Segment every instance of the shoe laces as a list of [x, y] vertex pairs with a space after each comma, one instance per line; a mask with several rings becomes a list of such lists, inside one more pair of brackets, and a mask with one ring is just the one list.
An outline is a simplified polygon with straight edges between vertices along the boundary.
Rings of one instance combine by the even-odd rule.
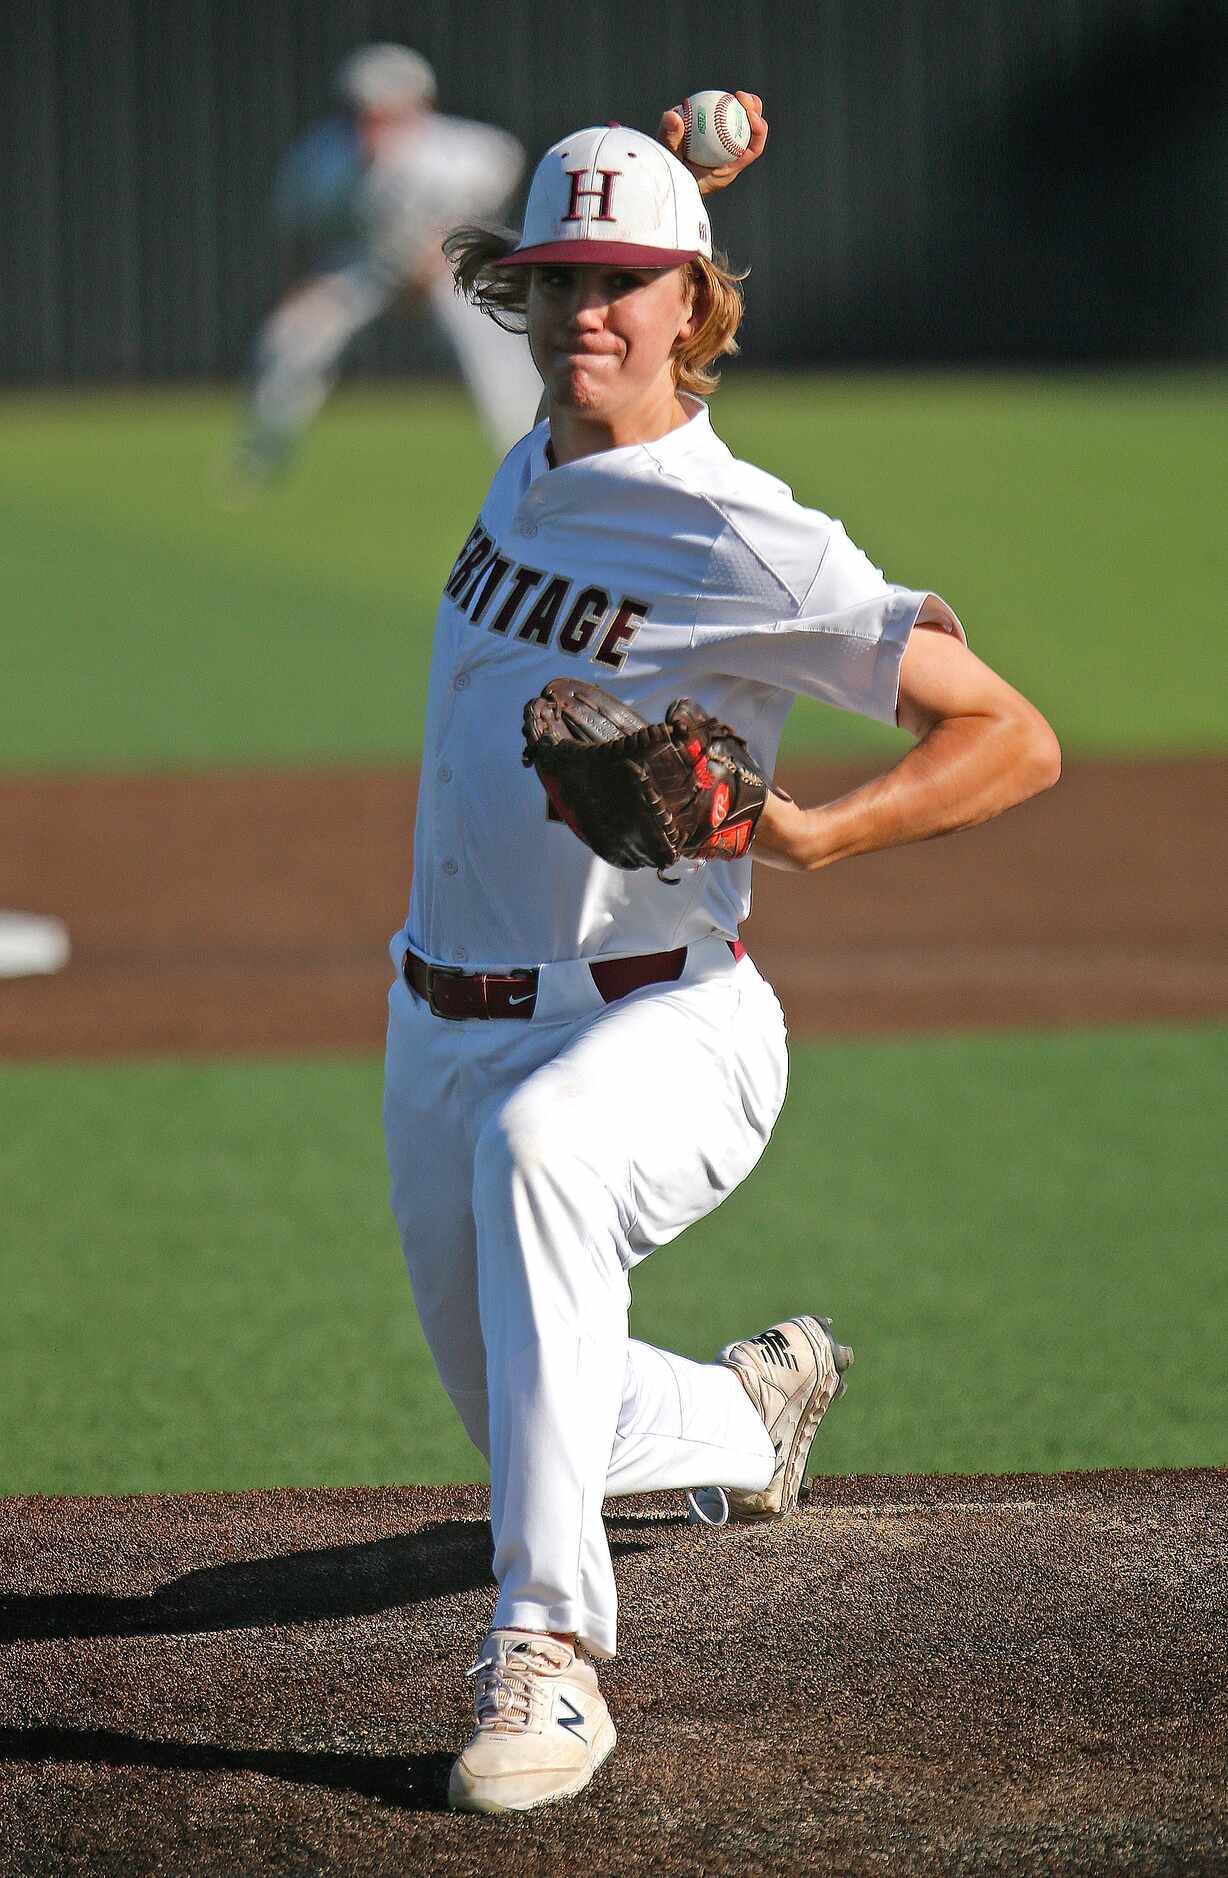
[[[466, 1676], [474, 1680], [475, 1715], [479, 1726], [502, 1732], [527, 1732], [532, 1722], [535, 1691], [534, 1681], [538, 1673], [533, 1666], [531, 1646], [516, 1645], [501, 1662], [498, 1658], [481, 1658], [466, 1672]], [[551, 1660], [541, 1653], [543, 1662]], [[508, 1659], [519, 1656], [518, 1662]]]

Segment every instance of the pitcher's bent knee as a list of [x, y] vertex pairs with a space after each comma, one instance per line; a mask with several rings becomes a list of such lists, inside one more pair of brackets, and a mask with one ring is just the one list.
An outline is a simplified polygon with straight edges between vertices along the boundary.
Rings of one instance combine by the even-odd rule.
[[573, 1189], [588, 1184], [601, 1187], [604, 1182], [594, 1163], [594, 1131], [600, 1128], [600, 1118], [590, 1112], [589, 1105], [548, 1100], [545, 1094], [521, 1089], [480, 1130], [474, 1157], [474, 1200], [508, 1193], [513, 1187]]
[[489, 1120], [479, 1135], [474, 1156], [473, 1207], [480, 1247], [498, 1240], [504, 1258], [517, 1255], [530, 1264], [553, 1263], [575, 1269], [577, 1252], [584, 1247], [590, 1263], [604, 1268], [608, 1251], [613, 1268], [621, 1268], [627, 1223], [619, 1170], [626, 1164], [601, 1133], [609, 1125], [591, 1104], [545, 1099], [545, 1094], [522, 1089]]

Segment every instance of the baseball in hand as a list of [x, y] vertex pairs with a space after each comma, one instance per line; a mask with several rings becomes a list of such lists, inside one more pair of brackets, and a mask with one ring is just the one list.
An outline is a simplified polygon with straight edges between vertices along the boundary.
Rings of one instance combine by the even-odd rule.
[[740, 156], [748, 148], [751, 133], [746, 111], [734, 95], [728, 91], [706, 90], [689, 96], [679, 108], [684, 126], [684, 135], [679, 155], [686, 161], [705, 168], [717, 168]]

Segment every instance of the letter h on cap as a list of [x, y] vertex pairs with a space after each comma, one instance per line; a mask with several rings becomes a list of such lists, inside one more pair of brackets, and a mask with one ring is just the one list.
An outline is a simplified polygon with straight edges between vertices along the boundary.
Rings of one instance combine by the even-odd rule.
[[623, 172], [616, 170], [602, 170], [594, 173], [602, 178], [600, 188], [584, 188], [580, 186], [587, 172], [584, 168], [565, 172], [570, 179], [571, 193], [568, 213], [561, 219], [565, 222], [573, 222], [582, 220], [581, 199], [587, 197], [599, 199], [600, 206], [598, 212], [591, 218], [595, 221], [612, 221], [616, 219], [612, 213], [612, 200], [614, 180]]

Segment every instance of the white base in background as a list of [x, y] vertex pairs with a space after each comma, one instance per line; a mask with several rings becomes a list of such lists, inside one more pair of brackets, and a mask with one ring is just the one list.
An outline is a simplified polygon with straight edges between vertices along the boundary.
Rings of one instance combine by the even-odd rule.
[[0, 910], [0, 978], [12, 978], [30, 975], [56, 973], [67, 964], [70, 954], [70, 943], [67, 929], [63, 922], [53, 917], [20, 912]]

